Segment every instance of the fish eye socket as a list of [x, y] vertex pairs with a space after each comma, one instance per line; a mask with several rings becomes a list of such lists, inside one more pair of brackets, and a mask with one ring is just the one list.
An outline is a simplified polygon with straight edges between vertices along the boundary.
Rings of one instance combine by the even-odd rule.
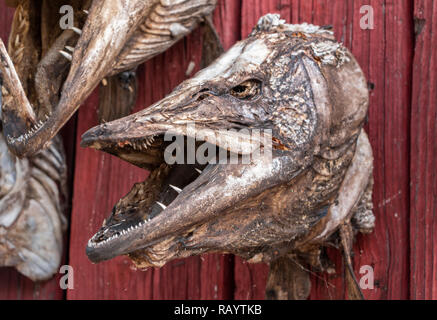
[[261, 81], [257, 79], [250, 79], [244, 81], [230, 90], [230, 94], [235, 97], [239, 99], [246, 100], [250, 100], [255, 98], [258, 97], [261, 91]]

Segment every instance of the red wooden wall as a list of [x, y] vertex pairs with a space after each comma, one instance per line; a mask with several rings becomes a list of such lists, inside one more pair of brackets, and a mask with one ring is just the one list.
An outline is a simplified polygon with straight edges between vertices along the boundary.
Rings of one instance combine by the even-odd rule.
[[[261, 15], [271, 12], [281, 13], [281, 17], [292, 23], [308, 22], [321, 25], [333, 25], [337, 39], [351, 49], [365, 72], [371, 89], [371, 98], [367, 130], [373, 147], [375, 162], [374, 213], [378, 219], [374, 234], [359, 237], [355, 247], [354, 263], [357, 276], [362, 265], [371, 265], [375, 271], [375, 289], [363, 291], [367, 299], [437, 299], [437, 182], [436, 178], [437, 156], [437, 84], [436, 79], [437, 57], [437, 1], [428, 0], [220, 0], [214, 15], [215, 24], [226, 48], [247, 35]], [[58, 278], [44, 283], [34, 284], [9, 268], [0, 269], [0, 298], [19, 299], [219, 299], [263, 299], [268, 268], [264, 265], [253, 265], [243, 262], [240, 258], [226, 255], [208, 255], [171, 262], [163, 268], [144, 272], [132, 270], [128, 258], [121, 257], [96, 265], [91, 264], [85, 254], [85, 244], [112, 208], [113, 204], [131, 188], [132, 183], [143, 180], [147, 173], [106, 154], [79, 147], [80, 136], [89, 128], [97, 124], [97, 95], [93, 94], [63, 132], [70, 162], [72, 194], [71, 226], [67, 238], [65, 262], [74, 267], [74, 289], [65, 292], [58, 288]], [[193, 34], [181, 41], [168, 51], [143, 65], [138, 74], [140, 88], [136, 111], [160, 99], [186, 77], [185, 72], [190, 61], [194, 61], [198, 69], [201, 56], [201, 33], [198, 29]], [[336, 275], [313, 274], [311, 299], [345, 299], [342, 262], [339, 253], [331, 250], [330, 255], [337, 267]], [[374, 30], [360, 29], [361, 5], [371, 5], [374, 10]], [[6, 9], [2, 0], [0, 4], [0, 36], [6, 40], [13, 10]]]

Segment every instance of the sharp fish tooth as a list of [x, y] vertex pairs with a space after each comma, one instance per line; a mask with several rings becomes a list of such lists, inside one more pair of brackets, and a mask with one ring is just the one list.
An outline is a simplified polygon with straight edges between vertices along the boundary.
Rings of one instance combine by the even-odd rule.
[[165, 210], [166, 208], [167, 207], [163, 204], [157, 201], [156, 202], [161, 208]]
[[197, 168], [194, 169], [200, 174], [202, 173], [202, 170], [201, 170]]
[[82, 10], [84, 13], [88, 15], [89, 13], [89, 11], [84, 9], [85, 10]]
[[174, 190], [179, 193], [183, 190], [179, 188], [170, 184], [168, 185]]
[[74, 47], [68, 46], [66, 44], [65, 49], [66, 49], [71, 52], [74, 52]]
[[82, 33], [82, 30], [78, 29], [80, 28], [75, 27], [71, 27], [71, 31], [72, 30], [79, 35], [83, 34]]
[[72, 57], [71, 54], [68, 53], [64, 51], [60, 50], [59, 53], [61, 53], [64, 57], [70, 61], [72, 61]]

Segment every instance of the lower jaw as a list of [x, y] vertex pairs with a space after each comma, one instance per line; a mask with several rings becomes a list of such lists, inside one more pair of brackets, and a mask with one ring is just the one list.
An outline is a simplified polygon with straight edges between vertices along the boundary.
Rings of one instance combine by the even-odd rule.
[[[145, 182], [144, 193], [150, 194], [151, 196], [146, 205], [142, 208], [143, 212], [138, 216], [136, 220], [130, 220], [130, 224], [124, 224], [124, 227], [134, 224], [142, 219], [152, 219], [163, 212], [164, 209], [174, 201], [180, 191], [198, 178], [201, 172], [206, 166], [198, 164], [177, 164], [170, 166], [162, 162], [160, 166], [153, 170]], [[178, 256], [182, 253], [172, 252], [170, 257], [163, 257], [164, 251], [168, 254], [170, 253], [169, 247], [171, 242], [169, 236], [162, 236], [163, 240], [144, 249], [138, 249], [121, 253], [122, 254], [128, 254], [138, 265], [157, 266], [164, 262], [159, 261], [167, 261], [172, 259], [172, 257]], [[127, 203], [122, 205], [119, 212], [123, 212], [123, 207], [130, 205], [129, 200], [130, 193], [134, 190], [135, 185], [130, 192], [115, 205], [114, 209], [118, 210], [117, 206], [127, 198]]]
[[[100, 243], [114, 235], [122, 236], [134, 228], [142, 223], [147, 223], [147, 219], [152, 219], [161, 214], [165, 207], [169, 205], [178, 195], [181, 190], [199, 177], [200, 165], [174, 165], [171, 168], [163, 163], [160, 167], [152, 171], [148, 178], [143, 183], [135, 185], [124, 198], [120, 199], [118, 203], [114, 206], [116, 220], [111, 221], [114, 216], [110, 217], [106, 225], [114, 225], [122, 221], [126, 221], [118, 229], [114, 229], [103, 238]], [[134, 217], [123, 216], [131, 206], [134, 206], [138, 203], [134, 203], [132, 199], [140, 190], [142, 194], [147, 194], [149, 198], [143, 208], [137, 209], [143, 211]], [[93, 246], [89, 246], [89, 250], [106, 250], [104, 242], [101, 248]], [[99, 233], [105, 234], [109, 228], [103, 228], [94, 237], [99, 238]], [[92, 256], [96, 253], [90, 253]], [[121, 254], [128, 254], [128, 252]], [[157, 244], [158, 248], [160, 244]]]

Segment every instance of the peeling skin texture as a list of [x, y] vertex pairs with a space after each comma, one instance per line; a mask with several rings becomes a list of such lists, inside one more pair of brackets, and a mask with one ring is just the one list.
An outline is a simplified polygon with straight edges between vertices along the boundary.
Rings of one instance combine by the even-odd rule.
[[[311, 25], [287, 25], [276, 15], [263, 16], [248, 38], [236, 44], [212, 64], [178, 86], [164, 99], [138, 113], [90, 129], [82, 137], [82, 145], [105, 151], [152, 172], [146, 181], [136, 184], [130, 192], [118, 202], [101, 228], [88, 242], [87, 253], [91, 261], [98, 262], [127, 254], [139, 268], [162, 266], [170, 260], [210, 252], [234, 253], [252, 262], [274, 262], [280, 257], [300, 263], [308, 263], [320, 271], [327, 266], [321, 254], [326, 243], [336, 244], [336, 231], [356, 214], [371, 214], [371, 200], [372, 152], [363, 127], [368, 106], [368, 93], [365, 78], [355, 59], [348, 50], [336, 42], [330, 31]], [[250, 164], [185, 164], [167, 165], [164, 161], [164, 151], [169, 142], [163, 140], [164, 133], [169, 132], [189, 138], [206, 128], [217, 134], [216, 148], [238, 154], [255, 150], [246, 134], [225, 135], [219, 130], [232, 129], [271, 129], [272, 159], [254, 158]], [[278, 282], [279, 277], [273, 277], [270, 282], [278, 297], [287, 297]], [[297, 287], [288, 296], [302, 297], [309, 292], [308, 287]], [[244, 147], [235, 148], [229, 144], [237, 138]], [[364, 230], [359, 221], [373, 221], [369, 218], [357, 220], [356, 229]], [[187, 130], [187, 123], [195, 123], [195, 129]], [[289, 277], [287, 281], [308, 282]], [[372, 225], [367, 222], [365, 229], [370, 232]], [[260, 149], [265, 149], [269, 144], [263, 143]]]
[[62, 232], [66, 229], [67, 223], [60, 202], [60, 185], [64, 182], [65, 176], [64, 160], [62, 154], [58, 152], [60, 148], [58, 139], [47, 149], [32, 158], [19, 159], [8, 151], [4, 138], [0, 134], [0, 177], [1, 181], [0, 204], [0, 266], [11, 266], [32, 280], [39, 281], [48, 279], [58, 272], [62, 251]]
[[[63, 242], [62, 237], [67, 225], [62, 204], [67, 201], [65, 157], [60, 137], [55, 137], [47, 148], [30, 157], [18, 158], [9, 150], [2, 131], [0, 135], [0, 266], [14, 267], [24, 275], [35, 281], [47, 280], [58, 272], [62, 254]], [[8, 112], [8, 106], [13, 105], [11, 92], [20, 93], [23, 114], [29, 112], [30, 116], [26, 121], [31, 121], [36, 115], [45, 113], [52, 102], [56, 103], [60, 80], [65, 74], [65, 64], [53, 60], [53, 50], [49, 50], [42, 60], [39, 59], [51, 43], [55, 48], [69, 43], [70, 39], [75, 36], [73, 32], [62, 33], [58, 39], [50, 39], [50, 34], [37, 32], [39, 25], [43, 30], [49, 23], [50, 12], [44, 11], [48, 16], [39, 17], [36, 13], [36, 1], [18, 1], [13, 21], [8, 49], [10, 55], [2, 55], [2, 59], [6, 59], [17, 68], [5, 70], [10, 74], [1, 74], [4, 81], [9, 81], [9, 89], [2, 87], [2, 108], [0, 132], [10, 125], [17, 116]], [[51, 85], [44, 90], [45, 94], [40, 101], [36, 94], [38, 85], [45, 79], [52, 79]], [[53, 67], [59, 71], [52, 74], [53, 69], [44, 67], [37, 70], [36, 65], [50, 66], [53, 61]], [[59, 23], [56, 19], [53, 23]], [[6, 52], [4, 46], [2, 52]], [[46, 101], [48, 105], [41, 102]]]
[[[3, 106], [4, 120], [4, 131], [10, 151], [21, 157], [29, 156], [48, 146], [51, 140], [101, 81], [105, 78], [127, 70], [133, 70], [140, 64], [167, 49], [190, 32], [207, 16], [211, 14], [216, 4], [216, 0], [191, 0], [187, 1], [171, 0], [89, 0], [49, 1], [42, 1], [43, 8], [39, 8], [37, 3], [32, 5], [30, 14], [36, 16], [47, 13], [47, 17], [41, 17], [42, 30], [46, 30], [55, 36], [47, 41], [51, 46], [42, 46], [44, 58], [39, 63], [36, 72], [37, 81], [34, 92], [29, 92], [31, 96], [27, 96], [14, 77], [14, 65], [9, 61], [7, 52], [0, 42], [0, 69], [4, 75], [5, 94], [7, 103]], [[60, 14], [52, 9], [59, 10], [60, 6], [70, 4], [74, 7], [76, 33], [72, 30], [61, 30], [58, 24], [46, 23]], [[28, 46], [22, 46], [25, 50], [16, 55], [27, 61], [35, 52], [26, 52]], [[35, 95], [40, 104], [38, 114], [34, 115], [32, 108], [37, 109], [35, 105], [29, 102]], [[23, 3], [28, 4], [30, 0], [21, 0], [19, 6]], [[47, 99], [48, 92], [53, 99]], [[16, 43], [20, 44], [20, 37]]]

